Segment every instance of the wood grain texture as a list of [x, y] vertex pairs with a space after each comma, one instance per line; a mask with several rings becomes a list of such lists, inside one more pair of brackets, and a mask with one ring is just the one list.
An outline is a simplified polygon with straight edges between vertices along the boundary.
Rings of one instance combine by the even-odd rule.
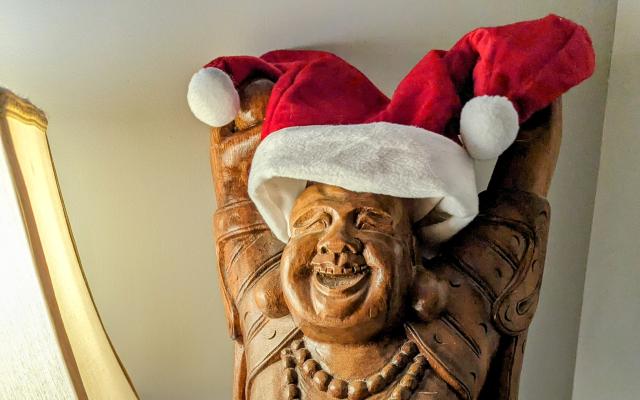
[[[369, 193], [356, 193], [327, 185], [312, 184], [300, 195], [292, 212], [293, 232], [286, 246], [273, 236], [248, 197], [247, 184], [252, 157], [259, 142], [261, 125], [273, 83], [262, 79], [249, 82], [240, 88], [241, 110], [233, 123], [211, 131], [211, 158], [218, 209], [214, 218], [220, 280], [231, 337], [236, 343], [234, 399], [324, 398], [379, 399], [386, 398], [516, 400], [528, 327], [535, 312], [541, 284], [549, 222], [549, 207], [544, 197], [548, 191], [558, 155], [561, 136], [561, 101], [537, 114], [523, 127], [515, 143], [499, 158], [488, 190], [480, 195], [480, 214], [471, 224], [443, 246], [435, 258], [418, 260], [420, 244], [413, 236], [407, 217], [412, 202]], [[394, 356], [408, 340], [426, 361], [425, 371], [411, 375], [408, 361], [392, 367]], [[322, 296], [307, 289], [316, 286], [330, 294], [338, 286], [354, 291], [366, 284], [368, 294], [358, 307], [338, 295]], [[385, 290], [393, 280], [395, 289], [382, 293], [388, 308], [374, 308], [376, 290]], [[319, 201], [333, 218], [327, 224], [313, 206]], [[281, 362], [291, 363], [284, 379]], [[391, 239], [384, 244], [376, 239], [382, 233]], [[377, 271], [397, 271], [393, 279]], [[361, 317], [361, 309], [367, 309], [368, 317]]]

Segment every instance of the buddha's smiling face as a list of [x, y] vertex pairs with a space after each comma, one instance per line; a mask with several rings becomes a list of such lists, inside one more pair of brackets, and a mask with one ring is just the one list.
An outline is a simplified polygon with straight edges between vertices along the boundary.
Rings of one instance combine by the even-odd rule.
[[315, 184], [308, 187], [298, 198], [290, 216], [291, 237], [283, 253], [281, 264], [281, 275], [284, 298], [295, 321], [307, 336], [326, 342], [364, 342], [386, 329], [393, 327], [401, 318], [414, 273], [412, 258], [412, 237], [405, 204], [402, 199], [382, 195], [352, 192], [338, 187], [321, 184]]

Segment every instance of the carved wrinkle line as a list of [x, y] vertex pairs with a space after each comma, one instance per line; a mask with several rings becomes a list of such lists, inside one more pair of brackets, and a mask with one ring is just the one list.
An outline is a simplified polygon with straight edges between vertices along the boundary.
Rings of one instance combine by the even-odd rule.
[[462, 328], [462, 325], [451, 314], [447, 313], [442, 313], [442, 319], [446, 326], [451, 330], [457, 335], [463, 339], [463, 340], [477, 357], [480, 357], [481, 351], [480, 347], [474, 339], [470, 336], [466, 334]]
[[487, 222], [499, 226], [506, 226], [512, 229], [521, 233], [525, 236], [532, 237], [533, 235], [533, 231], [530, 226], [525, 223], [521, 221], [509, 218], [495, 216], [490, 214], [482, 213], [477, 218], [481, 218]]
[[238, 200], [233, 200], [228, 203], [224, 205], [224, 207], [216, 211], [216, 214], [220, 213], [221, 214], [227, 213], [230, 209], [242, 207], [246, 206], [250, 204], [253, 204], [251, 200], [247, 199], [240, 199]]
[[229, 231], [217, 238], [217, 243], [222, 243], [222, 242], [243, 234], [248, 233], [259, 233], [263, 231], [268, 231], [269, 229], [265, 223], [261, 222], [247, 225], [243, 227], [233, 230]]
[[485, 299], [492, 305], [497, 297], [489, 285], [469, 266], [463, 261], [459, 258], [455, 256], [451, 256], [450, 258], [456, 270], [463, 275], [469, 277], [471, 281], [479, 290], [478, 290]]
[[268, 322], [267, 318], [263, 315], [261, 314], [256, 320], [249, 328], [247, 334], [247, 342], [250, 342], [257, 334]]
[[465, 400], [471, 400], [471, 393], [469, 389], [456, 375], [447, 364], [442, 361], [422, 340], [414, 327], [410, 323], [405, 325], [407, 330], [414, 339], [416, 343], [429, 362], [433, 370], [437, 372], [443, 379], [448, 384]]
[[[502, 247], [493, 242], [485, 241], [486, 244], [499, 255], [502, 259], [506, 261], [513, 271], [517, 270], [518, 266], [516, 264]], [[527, 246], [526, 245], [524, 254], [525, 253], [528, 246]]]
[[232, 269], [232, 268], [239, 257], [247, 251], [256, 241], [260, 239], [260, 235], [256, 235], [249, 243], [245, 244], [239, 244], [238, 248], [231, 257], [227, 265], [227, 272]]
[[254, 286], [261, 277], [275, 268], [279, 267], [279, 262], [282, 252], [278, 252], [273, 256], [268, 259], [252, 272], [244, 281], [238, 290], [236, 297], [236, 301], [240, 303], [246, 292]]

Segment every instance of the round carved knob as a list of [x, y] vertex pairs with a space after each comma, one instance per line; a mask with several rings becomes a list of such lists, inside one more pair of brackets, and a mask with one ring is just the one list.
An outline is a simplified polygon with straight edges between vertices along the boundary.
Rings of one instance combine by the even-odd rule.
[[265, 276], [261, 280], [256, 286], [253, 293], [255, 303], [262, 313], [269, 318], [279, 318], [288, 315], [289, 311], [285, 303], [284, 297], [281, 286], [278, 271], [275, 270], [270, 272]]
[[353, 381], [348, 386], [348, 400], [363, 400], [370, 395], [369, 394], [365, 381]]
[[328, 390], [329, 394], [336, 398], [343, 399], [347, 397], [348, 393], [348, 385], [345, 381], [340, 379], [335, 378], [329, 383]]

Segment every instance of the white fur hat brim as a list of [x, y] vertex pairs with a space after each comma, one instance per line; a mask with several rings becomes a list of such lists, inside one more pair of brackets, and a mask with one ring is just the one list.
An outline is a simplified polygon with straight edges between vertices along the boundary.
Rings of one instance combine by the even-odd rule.
[[450, 215], [446, 220], [422, 228], [422, 234], [427, 242], [434, 244], [447, 240], [470, 222], [478, 214], [478, 201], [473, 161], [462, 146], [443, 136], [417, 127], [384, 122], [349, 125], [319, 125], [286, 128], [272, 133], [261, 142], [254, 155], [248, 183], [248, 192], [263, 218], [278, 239], [287, 243], [289, 236], [289, 215], [299, 194], [304, 190], [308, 181], [312, 181], [339, 186], [352, 191], [377, 193], [398, 197], [416, 199], [418, 212], [412, 218], [417, 221], [434, 209]]

